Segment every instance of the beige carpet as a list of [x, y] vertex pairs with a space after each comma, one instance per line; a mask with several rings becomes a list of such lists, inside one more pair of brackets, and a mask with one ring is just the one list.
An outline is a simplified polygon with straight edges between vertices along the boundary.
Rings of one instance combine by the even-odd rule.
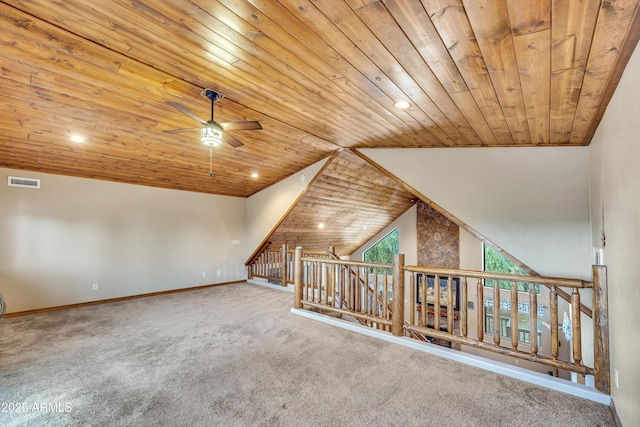
[[345, 330], [291, 314], [292, 294], [248, 284], [239, 284], [3, 320], [0, 324], [0, 426], [469, 426], [614, 426], [609, 407]]

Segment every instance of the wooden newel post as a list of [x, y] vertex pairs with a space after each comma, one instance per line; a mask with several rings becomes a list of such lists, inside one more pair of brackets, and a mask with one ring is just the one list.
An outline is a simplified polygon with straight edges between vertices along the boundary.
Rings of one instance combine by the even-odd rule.
[[299, 309], [303, 308], [302, 302], [303, 290], [303, 276], [302, 247], [299, 246], [295, 248], [294, 261], [294, 308]]
[[392, 326], [391, 331], [394, 336], [404, 336], [404, 296], [405, 292], [404, 267], [404, 254], [396, 254], [393, 258], [393, 283]]
[[610, 394], [610, 370], [609, 347], [608, 308], [608, 296], [606, 266], [592, 265], [593, 277], [593, 314], [594, 336], [594, 367], [596, 372], [595, 377], [595, 385], [596, 389], [604, 393]]

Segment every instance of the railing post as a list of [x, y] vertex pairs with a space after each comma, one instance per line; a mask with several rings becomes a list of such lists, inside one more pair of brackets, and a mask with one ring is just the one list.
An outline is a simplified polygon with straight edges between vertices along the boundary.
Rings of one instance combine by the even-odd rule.
[[599, 391], [610, 394], [610, 370], [609, 347], [608, 308], [608, 292], [606, 266], [592, 265], [593, 279], [593, 314], [594, 336], [594, 367], [596, 372], [595, 377], [595, 386]]
[[287, 253], [286, 244], [283, 244], [281, 250], [281, 260], [280, 258], [281, 263], [280, 270], [281, 282], [281, 286], [286, 287], [287, 285], [286, 280], [287, 282]]
[[299, 309], [303, 308], [302, 302], [303, 290], [303, 272], [302, 251], [302, 247], [298, 246], [295, 250], [294, 263], [294, 308]]
[[404, 296], [405, 292], [404, 267], [404, 254], [395, 254], [393, 258], [393, 302], [392, 327], [391, 331], [394, 336], [404, 336]]

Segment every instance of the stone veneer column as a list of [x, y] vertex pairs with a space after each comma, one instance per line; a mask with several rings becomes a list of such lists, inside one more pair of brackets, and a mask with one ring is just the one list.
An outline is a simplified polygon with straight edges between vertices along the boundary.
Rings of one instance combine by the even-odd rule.
[[457, 269], [459, 266], [459, 229], [458, 225], [454, 223], [422, 201], [418, 201], [417, 206], [417, 257], [418, 265], [425, 266]]

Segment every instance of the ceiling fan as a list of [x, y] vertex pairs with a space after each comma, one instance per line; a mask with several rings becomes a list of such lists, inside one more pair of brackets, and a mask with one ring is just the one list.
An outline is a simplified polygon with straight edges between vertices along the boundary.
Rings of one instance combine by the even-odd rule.
[[[211, 119], [207, 121], [199, 117], [187, 108], [177, 102], [165, 101], [170, 105], [179, 111], [203, 124], [200, 130], [200, 140], [205, 144], [211, 147], [220, 145], [223, 141], [235, 148], [245, 145], [234, 137], [228, 134], [229, 131], [244, 130], [259, 130], [263, 128], [258, 121], [252, 120], [246, 120], [220, 123], [214, 122], [214, 102], [225, 96], [211, 89], [205, 89], [203, 94], [211, 100]], [[184, 129], [166, 130], [164, 132], [173, 134], [195, 130], [198, 128], [188, 128]]]

